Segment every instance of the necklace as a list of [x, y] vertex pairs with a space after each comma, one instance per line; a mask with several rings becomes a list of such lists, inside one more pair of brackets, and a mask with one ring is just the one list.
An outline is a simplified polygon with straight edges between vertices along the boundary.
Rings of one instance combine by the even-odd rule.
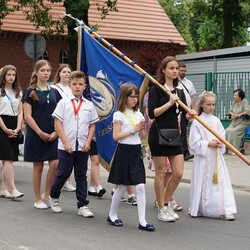
[[47, 86], [48, 94], [45, 94], [43, 90], [37, 85], [37, 90], [41, 93], [46, 97], [47, 103], [49, 103], [50, 91], [50, 89], [48, 85]]
[[[176, 104], [176, 113], [179, 114], [180, 110], [179, 109], [179, 105], [177, 101]], [[165, 82], [164, 87], [172, 93], [170, 89], [166, 83]], [[178, 93], [175, 87], [176, 93], [177, 97], [178, 95]]]

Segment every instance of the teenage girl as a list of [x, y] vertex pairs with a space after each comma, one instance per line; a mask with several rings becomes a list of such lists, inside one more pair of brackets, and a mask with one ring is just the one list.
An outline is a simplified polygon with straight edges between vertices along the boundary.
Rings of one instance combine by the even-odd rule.
[[18, 191], [15, 186], [14, 177], [13, 161], [18, 161], [18, 142], [16, 138], [18, 133], [21, 129], [23, 118], [22, 106], [21, 99], [21, 92], [19, 84], [19, 80], [17, 70], [15, 66], [11, 65], [6, 65], [1, 69], [0, 76], [0, 143], [0, 161], [1, 159], [3, 164], [2, 169], [2, 187], [0, 193], [0, 197], [7, 198], [12, 198], [14, 199], [22, 197], [24, 194]]
[[[51, 66], [49, 62], [45, 60], [40, 60], [36, 62], [31, 78], [30, 87], [25, 90], [22, 99], [26, 124], [26, 137], [24, 151], [24, 161], [33, 162], [33, 171], [32, 178], [35, 197], [34, 207], [38, 209], [45, 209], [51, 206], [50, 201], [50, 192], [53, 180], [54, 180], [57, 169], [58, 162], [57, 147], [58, 143], [57, 134], [54, 127], [54, 121], [52, 114], [57, 104], [61, 97], [55, 89], [49, 87], [48, 83], [51, 73]], [[42, 196], [40, 191], [41, 187], [42, 174], [45, 160], [49, 162], [49, 167], [46, 178], [45, 190]]]

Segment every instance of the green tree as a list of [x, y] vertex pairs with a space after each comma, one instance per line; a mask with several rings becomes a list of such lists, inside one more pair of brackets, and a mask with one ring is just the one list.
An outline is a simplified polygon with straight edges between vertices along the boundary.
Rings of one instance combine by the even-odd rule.
[[188, 45], [186, 52], [191, 52], [194, 50], [198, 51], [232, 47], [245, 45], [249, 38], [247, 33], [247, 29], [250, 25], [250, 5], [249, 0], [159, 0], [159, 2], [163, 7], [165, 11]]
[[[69, 46], [69, 63], [74, 69], [76, 68], [77, 42], [77, 36], [74, 30], [75, 26], [75, 22], [69, 18], [65, 18], [61, 20], [54, 20], [50, 14], [51, 7], [49, 4], [45, 4], [43, 0], [13, 0], [14, 5], [8, 5], [8, 0], [1, 0], [0, 5], [0, 29], [3, 20], [10, 12], [14, 12], [18, 10], [23, 11], [26, 18], [28, 20], [33, 24], [36, 29], [41, 28], [43, 29], [43, 34], [47, 36], [62, 34], [64, 33], [65, 24], [67, 26]], [[76, 18], [84, 21], [84, 23], [88, 25], [88, 18], [89, 0], [64, 0], [48, 0], [49, 3], [59, 3], [63, 2], [64, 8], [65, 6], [66, 13], [71, 14]], [[109, 11], [117, 11], [116, 5], [118, 0], [108, 0], [104, 1], [97, 2], [96, 7], [100, 11], [102, 18], [105, 18]], [[26, 9], [24, 7], [28, 7], [28, 10]]]
[[[233, 47], [245, 45], [248, 39], [247, 30], [248, 25], [246, 16], [243, 14], [242, 9], [244, 2], [246, 5], [247, 1], [245, 0], [199, 0], [192, 3], [193, 16], [199, 16], [201, 9], [203, 13], [198, 17], [199, 26], [197, 30], [198, 38], [197, 42], [198, 44], [198, 50], [204, 50]], [[211, 39], [214, 37], [215, 40]], [[200, 6], [203, 5], [203, 8]], [[210, 33], [214, 32], [215, 34]]]
[[159, 0], [159, 2], [168, 16], [187, 44], [187, 47], [185, 51], [188, 53], [194, 52], [196, 50], [195, 49], [190, 30], [190, 16], [192, 13], [189, 9], [188, 1], [186, 0]]

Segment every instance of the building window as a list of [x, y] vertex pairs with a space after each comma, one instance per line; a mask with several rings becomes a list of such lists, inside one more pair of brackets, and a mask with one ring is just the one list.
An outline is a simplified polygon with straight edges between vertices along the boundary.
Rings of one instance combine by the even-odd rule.
[[49, 54], [47, 49], [46, 49], [43, 54], [39, 59], [41, 59], [48, 60], [49, 58]]
[[60, 53], [60, 59], [59, 60], [61, 64], [68, 64], [68, 51], [64, 49], [65, 50], [61, 50]]

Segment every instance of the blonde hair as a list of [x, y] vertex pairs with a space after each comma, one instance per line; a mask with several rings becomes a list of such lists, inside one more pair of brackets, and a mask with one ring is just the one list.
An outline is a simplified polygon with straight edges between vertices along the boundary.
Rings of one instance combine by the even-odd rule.
[[32, 72], [30, 83], [30, 87], [32, 91], [31, 90], [30, 96], [34, 102], [40, 101], [39, 100], [38, 96], [37, 94], [35, 90], [36, 90], [38, 78], [37, 77], [37, 73], [39, 69], [46, 65], [48, 65], [52, 71], [52, 69], [51, 64], [46, 60], [39, 60], [35, 63], [34, 67], [33, 74]]
[[214, 97], [216, 102], [216, 96], [212, 91], [205, 91], [199, 95], [199, 100], [197, 104], [197, 114], [200, 115], [203, 111], [202, 105], [203, 105], [207, 98], [212, 97]]

